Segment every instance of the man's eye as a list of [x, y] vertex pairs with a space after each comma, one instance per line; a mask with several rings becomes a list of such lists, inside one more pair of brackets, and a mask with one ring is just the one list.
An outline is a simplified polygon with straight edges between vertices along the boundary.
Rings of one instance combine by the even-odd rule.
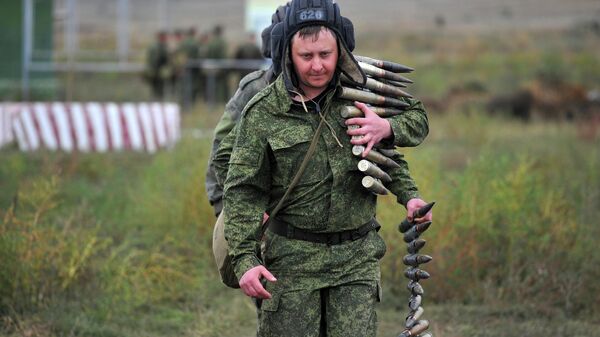
[[322, 58], [328, 57], [330, 54], [331, 56], [331, 52], [322, 52], [321, 55]]
[[301, 57], [306, 60], [309, 60], [311, 57], [311, 55], [302, 55]]

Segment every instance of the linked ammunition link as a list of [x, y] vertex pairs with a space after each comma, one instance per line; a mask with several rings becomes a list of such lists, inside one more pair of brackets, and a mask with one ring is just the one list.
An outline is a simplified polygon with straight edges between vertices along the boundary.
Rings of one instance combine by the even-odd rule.
[[422, 264], [425, 264], [431, 261], [432, 257], [428, 255], [418, 254], [419, 250], [425, 246], [426, 241], [418, 237], [430, 227], [431, 222], [420, 223], [415, 223], [414, 219], [420, 218], [424, 216], [431, 210], [436, 202], [432, 202], [415, 211], [413, 215], [413, 221], [409, 221], [406, 217], [398, 226], [398, 230], [404, 234], [404, 240], [407, 244], [407, 249], [408, 255], [403, 256], [403, 263], [408, 267], [404, 273], [405, 277], [409, 279], [407, 288], [410, 293], [408, 304], [409, 312], [405, 320], [405, 328], [397, 337], [432, 337], [431, 333], [425, 331], [429, 328], [429, 321], [420, 319], [425, 311], [422, 305], [424, 293], [423, 288], [419, 282], [422, 279], [428, 279], [431, 275], [418, 267]]

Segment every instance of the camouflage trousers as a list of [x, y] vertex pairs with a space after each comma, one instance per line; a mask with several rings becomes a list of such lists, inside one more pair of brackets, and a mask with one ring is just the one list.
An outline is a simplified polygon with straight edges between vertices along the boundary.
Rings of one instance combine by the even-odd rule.
[[356, 281], [352, 283], [328, 288], [312, 290], [298, 290], [280, 294], [274, 294], [274, 300], [265, 301], [259, 310], [259, 318], [258, 337], [314, 337], [365, 337], [376, 336], [377, 325], [376, 304], [379, 300], [379, 287], [376, 281]]

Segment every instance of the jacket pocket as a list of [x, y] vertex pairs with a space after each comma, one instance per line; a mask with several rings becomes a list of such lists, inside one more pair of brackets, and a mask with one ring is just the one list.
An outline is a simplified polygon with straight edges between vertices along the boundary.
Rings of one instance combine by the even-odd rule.
[[[271, 149], [274, 163], [272, 175], [274, 184], [282, 186], [289, 185], [299, 168], [308, 150], [314, 134], [314, 130], [309, 126], [303, 125], [296, 126], [285, 128], [271, 135], [267, 139], [268, 143]], [[317, 148], [303, 174], [299, 184], [310, 183], [322, 179], [323, 175], [323, 169], [326, 168], [326, 163], [318, 163], [320, 156], [316, 153], [320, 150]]]

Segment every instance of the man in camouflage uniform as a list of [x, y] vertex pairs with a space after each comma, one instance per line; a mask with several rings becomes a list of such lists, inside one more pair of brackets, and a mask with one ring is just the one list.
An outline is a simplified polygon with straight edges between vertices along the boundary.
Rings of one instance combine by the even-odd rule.
[[[280, 34], [283, 38], [279, 49], [271, 49], [274, 57], [281, 57], [283, 73], [249, 102], [238, 127], [225, 184], [225, 233], [241, 288], [246, 295], [264, 300], [260, 309], [258, 336], [374, 336], [376, 332], [375, 304], [380, 300], [380, 281], [379, 260], [385, 253], [385, 244], [375, 230], [378, 226], [375, 220], [376, 197], [361, 186], [362, 173], [357, 169], [358, 159], [351, 154], [352, 143], [348, 134], [366, 134], [364, 141], [369, 147], [383, 139], [393, 143], [395, 135], [388, 123], [382, 138], [369, 137], [362, 123], [359, 131], [346, 131], [346, 121], [338, 114], [345, 103], [335, 95], [339, 85], [339, 72], [343, 72], [356, 82], [364, 82], [365, 77], [347, 47], [353, 44], [353, 32], [339, 14], [339, 9], [330, 1], [293, 0], [281, 26], [275, 26], [272, 37]], [[316, 150], [299, 182], [276, 217], [269, 220], [269, 229], [265, 235], [265, 253], [260, 260], [256, 252], [262, 237], [263, 212], [272, 211], [287, 189], [303, 158], [321, 119], [325, 119], [327, 125], [318, 140]], [[386, 185], [408, 209], [409, 214], [426, 203], [418, 197], [417, 188], [408, 173], [406, 162], [398, 155], [396, 161], [402, 166], [388, 171], [393, 181]], [[369, 120], [375, 115], [365, 104], [356, 103]], [[263, 285], [261, 277], [270, 282]]]
[[[253, 96], [276, 79], [277, 75], [281, 72], [280, 60], [275, 59], [269, 69], [254, 71], [242, 79], [236, 92], [226, 105], [224, 113], [216, 126], [205, 181], [205, 186], [209, 201], [213, 207], [217, 217], [222, 210], [223, 186], [228, 167], [229, 159], [235, 140], [235, 132], [231, 132], [240, 119], [243, 109]], [[426, 113], [421, 102], [415, 99], [404, 99], [411, 106], [401, 115], [386, 119], [393, 134], [393, 145], [401, 147], [411, 147], [419, 145], [428, 134], [428, 121]], [[274, 25], [282, 21], [290, 2], [283, 6], [279, 6], [272, 17], [272, 25], [266, 28], [261, 34], [262, 38], [261, 52], [264, 58], [271, 58], [271, 39], [270, 34]], [[381, 120], [375, 115], [371, 115], [369, 120], [362, 119], [364, 124], [372, 123], [371, 129]], [[362, 135], [368, 135], [373, 138], [380, 137], [373, 130], [369, 131], [368, 126]], [[217, 165], [222, 173], [217, 177]], [[356, 142], [361, 145], [366, 139]], [[222, 147], [217, 157], [217, 148]]]

